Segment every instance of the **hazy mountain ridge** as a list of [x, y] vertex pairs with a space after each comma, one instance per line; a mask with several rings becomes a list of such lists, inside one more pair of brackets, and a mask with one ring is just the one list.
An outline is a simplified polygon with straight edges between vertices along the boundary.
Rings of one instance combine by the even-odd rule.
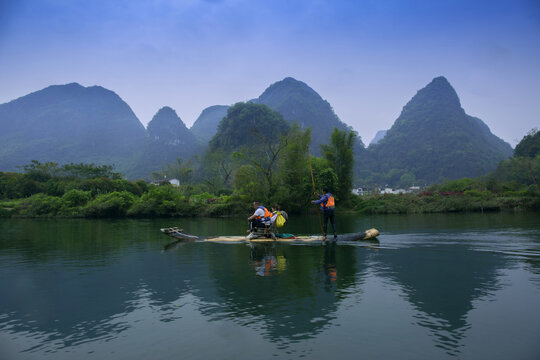
[[380, 140], [384, 138], [385, 135], [386, 137], [387, 130], [379, 130], [370, 142], [369, 145], [373, 145], [377, 144]]
[[227, 114], [227, 110], [230, 106], [222, 105], [215, 105], [204, 109], [194, 123], [190, 129], [197, 139], [203, 144], [207, 144], [216, 133], [218, 126], [220, 122]]
[[173, 108], [166, 106], [159, 110], [148, 124], [147, 131], [147, 137], [142, 145], [142, 151], [136, 160], [134, 168], [129, 172], [130, 177], [147, 177], [152, 171], [158, 171], [167, 163], [171, 164], [175, 162], [178, 157], [186, 159], [202, 151], [202, 147], [197, 141], [193, 133], [189, 130]]
[[193, 146], [196, 142], [194, 136], [177, 114], [172, 108], [166, 106], [160, 109], [149, 123], [147, 129], [148, 137], [149, 135], [151, 141], [158, 142], [164, 145], [174, 146], [178, 145], [189, 146]]
[[76, 83], [64, 85], [54, 85], [0, 105], [0, 141], [3, 145], [0, 151], [0, 169], [5, 170], [14, 170], [16, 166], [27, 164], [34, 158], [41, 161], [74, 162], [116, 163], [120, 169], [125, 170], [132, 157], [133, 152], [137, 150], [137, 143], [145, 137], [145, 129], [131, 109], [118, 95], [111, 91], [98, 86], [84, 87]]
[[[218, 105], [205, 108], [189, 130], [173, 109], [167, 106], [159, 110], [145, 129], [128, 105], [116, 93], [98, 86], [84, 87], [76, 83], [65, 85], [54, 85], [0, 105], [0, 171], [12, 171], [18, 166], [27, 164], [31, 160], [65, 162], [93, 162], [97, 164], [114, 164], [129, 177], [148, 177], [151, 171], [159, 170], [164, 163], [173, 163], [178, 156], [186, 159], [202, 152], [211, 137], [215, 135], [230, 106]], [[395, 122], [378, 144], [371, 144], [367, 150], [359, 140], [355, 149], [357, 181], [361, 182], [363, 176], [382, 177], [393, 170], [398, 174], [407, 173], [426, 183], [465, 176], [469, 177], [484, 174], [494, 169], [499, 161], [513, 155], [509, 144], [492, 134], [487, 125], [480, 119], [467, 115], [461, 105], [457, 93], [444, 77], [437, 77], [408, 102]], [[253, 103], [263, 104], [280, 113], [288, 123], [296, 122], [304, 128], [312, 127], [312, 154], [320, 154], [320, 144], [327, 144], [334, 127], [344, 130], [351, 130], [334, 112], [330, 104], [305, 83], [288, 77], [269, 86]], [[234, 129], [228, 129], [229, 134], [234, 135]]]

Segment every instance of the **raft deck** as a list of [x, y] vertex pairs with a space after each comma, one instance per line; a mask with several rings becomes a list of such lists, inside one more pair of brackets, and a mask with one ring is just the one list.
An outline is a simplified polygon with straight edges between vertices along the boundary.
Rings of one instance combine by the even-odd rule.
[[[321, 235], [292, 236], [282, 237], [278, 236], [272, 237], [266, 237], [262, 235], [254, 238], [249, 238], [246, 236], [217, 236], [201, 237], [186, 233], [182, 229], [175, 227], [165, 228], [159, 229], [165, 234], [176, 239], [185, 241], [206, 242], [241, 243], [239, 242], [256, 243], [267, 243], [271, 242], [278, 243], [314, 243], [326, 241], [332, 241], [334, 237], [324, 237]], [[361, 233], [342, 234], [337, 236], [337, 241], [358, 241], [373, 240], [379, 235], [379, 231], [373, 228]]]

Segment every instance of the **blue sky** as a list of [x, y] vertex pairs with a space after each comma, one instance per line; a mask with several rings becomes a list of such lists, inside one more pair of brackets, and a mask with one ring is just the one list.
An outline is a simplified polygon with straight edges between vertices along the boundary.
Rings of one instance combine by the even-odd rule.
[[353, 127], [367, 144], [379, 129], [388, 129], [399, 115], [405, 103], [436, 76], [445, 76], [455, 88], [467, 113], [483, 119], [495, 134], [514, 145], [533, 127], [540, 127], [540, 0], [477, 1], [451, 0], [360, 0], [356, 1], [332, 0], [188, 0], [122, 1], [106, 0], [0, 0], [0, 104], [51, 85], [77, 82], [85, 86], [99, 85], [114, 91], [129, 104], [144, 125], [162, 106], [171, 106], [189, 127], [205, 107], [218, 104], [231, 104], [257, 97], [271, 84], [289, 76], [305, 82], [330, 103], [341, 120]]

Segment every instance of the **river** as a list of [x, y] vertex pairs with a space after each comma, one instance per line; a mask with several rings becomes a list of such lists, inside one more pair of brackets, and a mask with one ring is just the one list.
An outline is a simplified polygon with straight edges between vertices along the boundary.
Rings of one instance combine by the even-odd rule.
[[[337, 215], [338, 232], [343, 233], [378, 228], [381, 234], [376, 241], [337, 245], [262, 245], [202, 243], [181, 243], [163, 249], [172, 240], [159, 232], [160, 227], [178, 226], [197, 235], [233, 235], [245, 232], [246, 218], [209, 219], [99, 220], [70, 219], [66, 220], [0, 219], [0, 359], [330, 359], [540, 359], [540, 213], [488, 213], [484, 214], [449, 214], [366, 216]], [[317, 216], [291, 217], [285, 231], [300, 234], [320, 232]]]

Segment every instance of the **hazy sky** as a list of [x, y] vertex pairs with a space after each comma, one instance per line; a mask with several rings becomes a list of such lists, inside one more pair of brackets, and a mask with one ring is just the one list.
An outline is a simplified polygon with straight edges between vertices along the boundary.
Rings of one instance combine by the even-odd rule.
[[467, 113], [485, 121], [493, 133], [514, 145], [533, 127], [540, 127], [540, 1], [536, 0], [327, 0], [120, 0], [0, 0], [0, 104], [51, 85], [77, 82], [84, 86], [99, 85], [115, 92], [130, 105], [145, 126], [162, 106], [172, 106], [189, 128], [204, 108], [219, 104], [230, 104], [258, 97], [268, 86], [289, 76], [306, 83], [330, 103], [341, 120], [353, 127], [367, 145], [378, 130], [390, 128], [406, 102], [435, 77], [444, 75], [456, 90]]

